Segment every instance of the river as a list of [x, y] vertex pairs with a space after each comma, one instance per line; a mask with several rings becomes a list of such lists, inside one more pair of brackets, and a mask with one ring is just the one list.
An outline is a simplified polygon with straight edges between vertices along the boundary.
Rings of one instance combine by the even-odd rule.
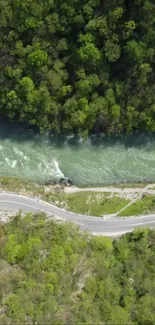
[[10, 124], [0, 122], [0, 176], [18, 176], [33, 181], [41, 183], [51, 180], [57, 180], [63, 177], [69, 177], [75, 185], [82, 186], [87, 186], [104, 185], [125, 182], [134, 182], [146, 180], [151, 181], [155, 181], [155, 136], [138, 135], [115, 137], [97, 137], [93, 136], [86, 141], [82, 141], [82, 139], [76, 139], [72, 136], [56, 138], [47, 132], [42, 136], [30, 129], [10, 125]]

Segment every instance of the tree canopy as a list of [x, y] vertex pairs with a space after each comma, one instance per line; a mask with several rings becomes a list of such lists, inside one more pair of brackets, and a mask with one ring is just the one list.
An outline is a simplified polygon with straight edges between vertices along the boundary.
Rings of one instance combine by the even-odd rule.
[[0, 6], [0, 118], [7, 117], [11, 120], [20, 121], [25, 121], [32, 125], [38, 126], [42, 130], [52, 130], [56, 132], [73, 132], [83, 134], [91, 132], [102, 132], [109, 134], [124, 132], [131, 132], [135, 130], [144, 131], [155, 131], [155, 76], [154, 71], [155, 57], [154, 53], [155, 35], [155, 4], [153, 0], [71, 0], [47, 0], [43, 1], [33, 0], [2, 0]]
[[155, 274], [154, 270], [155, 258], [155, 230], [139, 229], [116, 240], [103, 237], [92, 236], [82, 232], [74, 225], [67, 223], [55, 223], [45, 218], [42, 214], [36, 215], [27, 214], [24, 218], [19, 214], [9, 222], [0, 226], [0, 324], [10, 324], [14, 325], [21, 324], [55, 324], [59, 325], [66, 324], [109, 324], [155, 325]]

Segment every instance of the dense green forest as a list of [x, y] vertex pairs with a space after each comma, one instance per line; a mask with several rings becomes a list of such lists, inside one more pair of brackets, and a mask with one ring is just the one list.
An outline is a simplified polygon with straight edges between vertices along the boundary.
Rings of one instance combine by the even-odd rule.
[[55, 223], [46, 219], [41, 215], [33, 216], [29, 213], [23, 218], [19, 214], [8, 223], [0, 226], [0, 324], [6, 325], [37, 324], [54, 324], [58, 325], [65, 324], [112, 324], [155, 325], [155, 274], [154, 270], [155, 260], [155, 230], [137, 230], [114, 241], [108, 238], [92, 236], [82, 232], [72, 224], [66, 223]]
[[0, 0], [0, 117], [7, 117], [11, 120], [27, 122], [38, 127], [42, 130], [52, 130], [56, 132], [73, 132], [87, 135], [90, 132], [103, 132], [107, 134], [126, 132], [131, 132], [135, 130], [144, 131], [155, 131], [155, 76], [154, 72], [155, 60], [155, 4], [153, 0], [35, 0]]

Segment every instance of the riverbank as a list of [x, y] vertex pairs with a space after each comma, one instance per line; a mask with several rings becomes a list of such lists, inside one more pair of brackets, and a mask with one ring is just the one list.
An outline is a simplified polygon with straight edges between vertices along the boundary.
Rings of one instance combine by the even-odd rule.
[[0, 191], [5, 191], [11, 193], [15, 193], [30, 197], [44, 200], [66, 210], [81, 214], [97, 216], [101, 216], [114, 215], [122, 217], [136, 215], [151, 213], [155, 213], [155, 184], [149, 184], [139, 187], [135, 183], [133, 188], [126, 188], [121, 186], [116, 188], [111, 186], [99, 188], [87, 188], [67, 187], [58, 184], [52, 185], [40, 185], [36, 183], [29, 182], [16, 177], [0, 177]]

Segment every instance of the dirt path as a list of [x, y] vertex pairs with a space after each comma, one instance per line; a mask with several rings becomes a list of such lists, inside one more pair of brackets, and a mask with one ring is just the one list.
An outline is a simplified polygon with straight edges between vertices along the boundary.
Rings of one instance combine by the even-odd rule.
[[69, 187], [64, 187], [64, 192], [67, 194], [81, 192], [99, 192], [116, 193], [120, 194], [123, 193], [142, 193], [155, 194], [155, 184], [149, 184], [143, 188], [125, 188], [107, 187], [93, 187], [87, 188]]
[[131, 200], [132, 201], [125, 206], [125, 207], [118, 211], [116, 215], [118, 216], [120, 213], [133, 204], [138, 200], [142, 199], [143, 195], [147, 193], [148, 194], [155, 194], [155, 190], [148, 190], [152, 187], [154, 187], [154, 184], [149, 184], [147, 185], [143, 188], [139, 189], [141, 190], [137, 192], [137, 197], [135, 197], [135, 198]]

